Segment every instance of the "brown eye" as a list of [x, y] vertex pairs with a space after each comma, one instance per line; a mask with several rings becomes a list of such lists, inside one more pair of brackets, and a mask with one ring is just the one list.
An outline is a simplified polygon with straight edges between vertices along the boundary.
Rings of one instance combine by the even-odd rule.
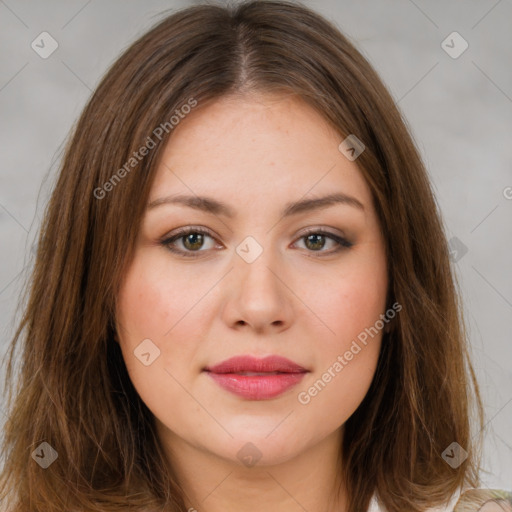
[[[309, 252], [316, 252], [320, 255], [327, 255], [335, 253], [353, 246], [353, 244], [344, 238], [332, 233], [318, 229], [314, 229], [302, 236], [299, 240], [304, 240], [304, 245]], [[330, 241], [330, 249], [322, 250], [327, 246], [329, 246]]]
[[[188, 257], [197, 257], [215, 246], [213, 237], [210, 232], [200, 228], [190, 228], [180, 230], [173, 235], [165, 238], [160, 243], [170, 251], [174, 253]], [[204, 248], [208, 239], [212, 240], [209, 247]]]
[[[215, 239], [209, 231], [201, 228], [187, 228], [176, 231], [173, 235], [161, 240], [160, 244], [167, 248], [171, 252], [187, 257], [199, 257], [203, 253], [207, 253], [209, 249], [215, 248]], [[305, 247], [308, 252], [316, 252], [320, 256], [333, 254], [353, 246], [353, 244], [344, 238], [332, 233], [315, 229], [299, 238], [300, 241], [304, 240]], [[211, 239], [210, 246], [206, 246], [208, 239]], [[327, 251], [323, 249], [327, 246]]]
[[312, 234], [305, 237], [306, 242], [305, 243], [305, 244], [309, 249], [314, 250], [318, 250], [322, 249], [325, 245], [325, 236], [320, 234]]
[[204, 235], [201, 233], [194, 232], [181, 237], [183, 240], [183, 245], [189, 250], [193, 250], [200, 249], [204, 242]]

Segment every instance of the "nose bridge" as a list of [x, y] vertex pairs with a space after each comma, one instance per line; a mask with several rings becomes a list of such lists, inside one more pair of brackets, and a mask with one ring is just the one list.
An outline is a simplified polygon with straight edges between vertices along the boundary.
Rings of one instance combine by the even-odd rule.
[[[276, 276], [277, 270], [281, 264], [277, 248], [272, 246], [272, 236], [266, 236], [263, 242], [258, 241], [254, 236], [248, 236], [237, 246], [236, 251], [235, 266], [243, 285], [244, 284], [250, 285], [251, 287], [259, 285], [264, 288], [276, 288], [278, 280]], [[262, 240], [263, 235], [257, 237]]]
[[262, 244], [253, 237], [247, 237], [236, 248], [236, 252], [233, 263], [234, 267], [227, 290], [228, 300], [228, 321], [233, 325], [239, 323], [251, 325], [255, 330], [262, 330], [273, 325], [285, 326], [289, 324], [291, 309], [287, 292], [287, 288], [281, 281], [283, 262], [277, 247], [270, 246], [271, 237], [267, 236]]

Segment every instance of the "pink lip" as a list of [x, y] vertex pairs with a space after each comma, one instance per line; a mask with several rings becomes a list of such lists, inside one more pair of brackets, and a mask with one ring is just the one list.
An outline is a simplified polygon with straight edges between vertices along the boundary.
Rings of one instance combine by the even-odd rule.
[[[229, 359], [215, 366], [204, 369], [216, 383], [226, 390], [241, 397], [253, 400], [263, 400], [273, 398], [283, 393], [300, 382], [308, 370], [297, 364], [285, 358], [278, 356], [270, 356], [260, 359], [249, 356], [237, 356]], [[266, 374], [264, 375], [242, 375], [246, 372]]]

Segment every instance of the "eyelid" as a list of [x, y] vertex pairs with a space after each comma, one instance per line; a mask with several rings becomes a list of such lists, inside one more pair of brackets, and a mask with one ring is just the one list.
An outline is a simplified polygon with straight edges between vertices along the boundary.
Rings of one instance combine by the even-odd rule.
[[302, 229], [296, 237], [299, 238], [306, 236], [310, 234], [314, 234], [318, 233], [326, 235], [340, 238], [346, 240], [348, 243], [348, 236], [340, 229], [327, 226], [313, 226]]
[[162, 241], [164, 241], [177, 238], [181, 235], [182, 236], [186, 235], [190, 233], [199, 233], [206, 234], [212, 237], [212, 238], [216, 238], [216, 235], [208, 228], [202, 226], [196, 225], [188, 225], [176, 229], [167, 234], [162, 237]]

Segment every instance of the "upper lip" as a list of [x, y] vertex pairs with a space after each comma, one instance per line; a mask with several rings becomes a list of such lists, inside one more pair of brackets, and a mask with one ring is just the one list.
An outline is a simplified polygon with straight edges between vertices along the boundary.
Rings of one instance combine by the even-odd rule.
[[309, 370], [288, 359], [283, 357], [274, 355], [262, 358], [258, 358], [251, 356], [239, 356], [233, 357], [211, 367], [205, 367], [204, 371], [221, 374], [226, 373], [253, 372], [260, 373], [280, 372], [285, 373], [303, 373]]

